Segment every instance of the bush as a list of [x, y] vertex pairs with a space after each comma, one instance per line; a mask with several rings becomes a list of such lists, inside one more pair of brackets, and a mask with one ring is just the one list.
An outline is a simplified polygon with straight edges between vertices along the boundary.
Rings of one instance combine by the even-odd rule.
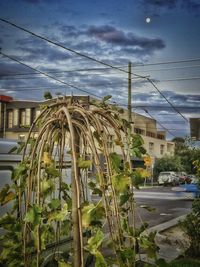
[[190, 241], [190, 247], [188, 251], [187, 252], [188, 255], [193, 256], [199, 257], [200, 253], [200, 199], [195, 199], [192, 206], [192, 212], [186, 216], [185, 220], [183, 220], [180, 224], [182, 228], [186, 233], [189, 237]]

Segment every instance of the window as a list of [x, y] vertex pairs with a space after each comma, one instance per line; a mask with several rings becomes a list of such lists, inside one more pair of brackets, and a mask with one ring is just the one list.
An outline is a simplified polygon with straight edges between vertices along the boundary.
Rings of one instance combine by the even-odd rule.
[[12, 110], [8, 110], [8, 128], [12, 128], [13, 126], [13, 111]]
[[139, 128], [134, 128], [134, 132], [138, 134], [145, 134], [145, 131]]
[[18, 109], [14, 109], [13, 114], [13, 124], [14, 126], [18, 126], [18, 121], [19, 117], [18, 119], [19, 115], [19, 110]]
[[149, 142], [149, 153], [153, 153], [154, 149], [154, 143], [153, 142]]
[[36, 110], [35, 114], [36, 118], [40, 115], [41, 111], [40, 110]]
[[165, 136], [161, 134], [157, 134], [157, 138], [163, 140], [165, 139]]
[[26, 126], [30, 126], [31, 122], [31, 109], [26, 109], [25, 113], [26, 115], [26, 120], [25, 118], [26, 122]]
[[20, 112], [20, 126], [25, 126], [26, 124], [26, 114], [25, 109], [21, 109]]
[[156, 137], [155, 133], [147, 131], [146, 134], [147, 136], [155, 138]]
[[162, 143], [160, 146], [160, 154], [163, 155], [164, 153], [164, 149], [165, 147]]

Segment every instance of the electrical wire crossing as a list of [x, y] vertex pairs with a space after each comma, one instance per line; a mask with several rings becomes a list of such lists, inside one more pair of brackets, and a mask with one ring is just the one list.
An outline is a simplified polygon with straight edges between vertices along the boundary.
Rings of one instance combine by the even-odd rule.
[[[83, 57], [87, 59], [103, 65], [120, 71], [129, 74], [131, 74], [137, 77], [146, 79], [157, 91], [176, 112], [180, 114], [183, 119], [188, 122], [187, 118], [178, 110], [176, 108], [175, 109], [173, 105], [158, 88], [151, 79], [145, 76], [134, 74], [136, 73], [131, 73], [128, 71], [118, 67], [112, 65], [102, 61], [89, 56], [79, 52], [75, 50], [64, 46], [47, 38], [33, 32], [24, 28], [25, 27], [18, 26], [18, 25], [7, 20], [2, 18], [0, 18], [0, 22], [1, 21], [8, 24], [25, 32], [28, 33], [33, 36], [43, 40], [49, 43], [68, 51], [73, 53], [79, 56]], [[40, 73], [45, 75], [50, 78], [52, 78], [52, 76], [46, 73], [40, 72]], [[200, 60], [200, 59], [192, 59], [189, 61], [194, 61]], [[71, 87], [75, 88], [72, 84]], [[67, 84], [65, 84], [69, 86], [71, 85]], [[60, 81], [58, 78], [57, 81]], [[77, 88], [75, 89], [80, 90], [82, 89], [77, 89]], [[180, 62], [184, 62], [183, 60]], [[54, 79], [56, 79], [55, 76]]]
[[83, 89], [81, 89], [71, 84], [65, 82], [50, 75], [46, 73], [36, 69], [18, 60], [17, 59], [10, 56], [0, 51], [0, 54], [10, 59], [11, 60], [12, 60], [28, 68], [45, 76], [58, 82], [68, 86], [75, 89], [83, 92], [89, 94], [87, 95], [92, 95], [98, 98], [101, 98], [95, 94], [91, 93], [90, 93], [87, 91]]

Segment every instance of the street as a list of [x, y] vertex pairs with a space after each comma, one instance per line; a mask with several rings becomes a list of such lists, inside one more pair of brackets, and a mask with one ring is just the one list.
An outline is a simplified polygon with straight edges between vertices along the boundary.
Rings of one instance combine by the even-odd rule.
[[[192, 200], [184, 198], [171, 190], [171, 187], [153, 187], [155, 188], [143, 189], [135, 191], [136, 207], [136, 224], [139, 225], [143, 222], [148, 222], [149, 227], [157, 225], [165, 222], [182, 215], [189, 213], [191, 209], [192, 204]], [[144, 208], [143, 207], [147, 206], [156, 209], [151, 212]]]

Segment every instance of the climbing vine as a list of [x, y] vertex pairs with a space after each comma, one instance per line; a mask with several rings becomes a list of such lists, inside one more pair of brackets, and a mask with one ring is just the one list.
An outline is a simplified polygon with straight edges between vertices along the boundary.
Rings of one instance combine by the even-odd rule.
[[[108, 105], [106, 101], [110, 98], [106, 97], [100, 102], [93, 102], [90, 108], [63, 98], [42, 107], [41, 113], [35, 120], [30, 130], [27, 142], [19, 146], [17, 151], [23, 150], [23, 160], [13, 172], [12, 177], [13, 185], [6, 185], [1, 192], [0, 197], [1, 204], [4, 205], [10, 201], [14, 202], [13, 210], [2, 217], [0, 221], [0, 226], [5, 229], [5, 234], [1, 240], [3, 248], [0, 259], [1, 263], [7, 266], [49, 266], [49, 262], [55, 266], [64, 267], [72, 266], [77, 267], [90, 266], [90, 262], [95, 262], [95, 267], [114, 266], [127, 267], [134, 266], [140, 249], [144, 249], [153, 257], [155, 252], [154, 235], [148, 236], [141, 234], [148, 225], [144, 224], [138, 229], [135, 224], [135, 212], [136, 208], [134, 196], [134, 191], [138, 184], [138, 170], [134, 171], [131, 160], [131, 156], [141, 157], [145, 152], [142, 138], [138, 135], [130, 135], [130, 125], [123, 117], [123, 111], [117, 107]], [[37, 128], [38, 135], [34, 134]]]

